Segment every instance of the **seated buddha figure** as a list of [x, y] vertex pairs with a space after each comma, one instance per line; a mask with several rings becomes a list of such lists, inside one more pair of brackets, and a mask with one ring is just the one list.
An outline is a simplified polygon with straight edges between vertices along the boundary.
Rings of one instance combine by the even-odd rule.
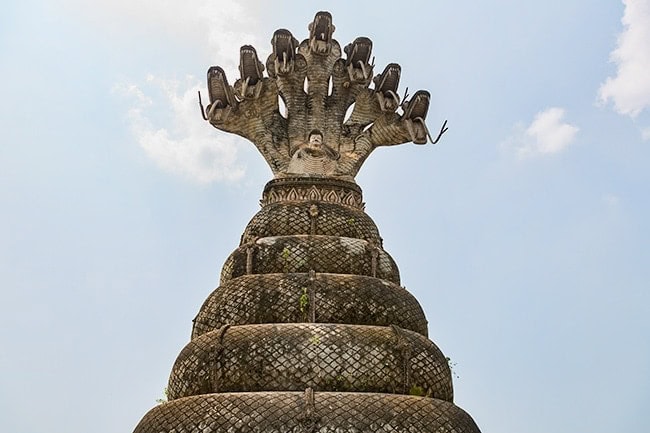
[[340, 156], [338, 152], [329, 146], [323, 143], [323, 135], [320, 130], [314, 129], [309, 134], [307, 144], [301, 147], [293, 154], [289, 163], [287, 173], [289, 174], [312, 175], [332, 175], [335, 171], [337, 166], [337, 162]]

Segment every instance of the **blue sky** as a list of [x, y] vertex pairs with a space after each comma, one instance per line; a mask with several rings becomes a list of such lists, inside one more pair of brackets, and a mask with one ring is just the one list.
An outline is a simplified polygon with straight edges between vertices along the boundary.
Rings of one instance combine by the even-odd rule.
[[434, 131], [447, 118], [450, 130], [436, 146], [404, 145], [375, 151], [357, 176], [371, 217], [378, 223], [386, 249], [400, 265], [403, 283], [421, 302], [429, 320], [430, 336], [456, 364], [456, 403], [470, 412], [484, 432], [646, 432], [650, 421], [650, 238], [648, 193], [650, 150], [650, 0], [523, 2], [519, 1], [387, 2], [136, 1], [27, 0], [5, 4], [0, 21], [0, 290], [0, 429], [11, 433], [129, 432], [161, 395], [174, 359], [189, 338], [192, 317], [217, 283], [220, 269], [258, 205], [261, 189], [272, 174], [251, 144], [221, 133], [201, 120], [195, 97], [209, 65], [221, 65], [234, 80], [239, 46], [251, 42], [266, 59], [273, 30], [286, 27], [301, 41], [316, 10], [331, 10], [337, 28], [334, 37], [343, 45], [360, 35], [372, 38], [378, 69], [391, 61], [402, 64], [401, 88], [428, 89], [433, 96], [427, 124]]

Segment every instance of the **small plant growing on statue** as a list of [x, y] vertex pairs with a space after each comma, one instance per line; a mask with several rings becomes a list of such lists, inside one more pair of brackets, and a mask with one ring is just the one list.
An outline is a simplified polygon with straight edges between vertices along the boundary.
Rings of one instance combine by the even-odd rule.
[[300, 310], [302, 314], [302, 320], [305, 321], [307, 320], [307, 314], [309, 307], [310, 297], [309, 299], [308, 291], [306, 287], [302, 287], [302, 293], [299, 299], [299, 304]]
[[453, 377], [457, 379], [461, 378], [460, 377], [455, 370], [455, 368], [457, 365], [457, 363], [452, 361], [450, 357], [446, 357], [447, 362], [451, 371]]
[[163, 397], [161, 398], [156, 399], [156, 403], [161, 404], [169, 401], [168, 398], [168, 389], [166, 386], [163, 390]]
[[409, 395], [416, 396], [425, 396], [426, 394], [424, 388], [420, 386], [414, 385], [409, 389]]

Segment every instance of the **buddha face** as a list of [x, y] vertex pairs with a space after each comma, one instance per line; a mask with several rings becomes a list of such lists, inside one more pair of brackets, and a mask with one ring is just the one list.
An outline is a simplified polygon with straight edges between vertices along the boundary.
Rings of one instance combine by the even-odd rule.
[[316, 133], [309, 135], [309, 140], [308, 147], [311, 149], [316, 150], [321, 149], [323, 140], [323, 138], [322, 134]]

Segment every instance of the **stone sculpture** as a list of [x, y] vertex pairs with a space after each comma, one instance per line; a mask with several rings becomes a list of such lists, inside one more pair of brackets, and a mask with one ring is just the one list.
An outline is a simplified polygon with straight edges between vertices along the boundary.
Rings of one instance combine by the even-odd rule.
[[[432, 140], [425, 122], [431, 96], [427, 91], [419, 90], [411, 98], [400, 103], [398, 92], [401, 69], [398, 64], [391, 63], [378, 75], [373, 78], [374, 66], [371, 62], [372, 41], [361, 36], [344, 48], [346, 59], [341, 58], [342, 51], [338, 42], [332, 38], [334, 27], [329, 12], [319, 12], [309, 26], [310, 36], [300, 44], [287, 29], [276, 30], [271, 41], [273, 50], [266, 62], [268, 77], [263, 76], [264, 67], [252, 46], [242, 46], [240, 52], [240, 77], [231, 88], [221, 67], [211, 67], [208, 72], [208, 87], [210, 102], [203, 116], [217, 129], [237, 134], [253, 142], [269, 164], [275, 176], [280, 177], [289, 173], [288, 166], [295, 152], [306, 145], [309, 132], [315, 129], [322, 131], [323, 140], [340, 154], [334, 173], [327, 174], [341, 179], [352, 180], [367, 157], [376, 147], [400, 144], [412, 141], [417, 144], [426, 144], [429, 138], [434, 144], [446, 130], [444, 123], [437, 138]], [[281, 112], [278, 95], [286, 107], [286, 114]], [[346, 114], [353, 105], [351, 113], [346, 120]], [[395, 112], [401, 106], [402, 114]], [[304, 172], [307, 175], [323, 173]]]
[[[275, 177], [264, 188], [260, 210], [247, 225], [238, 248], [227, 259], [221, 271], [220, 285], [205, 301], [194, 321], [191, 340], [178, 356], [170, 375], [168, 389], [169, 401], [152, 409], [136, 427], [135, 433], [302, 432], [416, 432], [481, 433], [471, 417], [453, 403], [452, 376], [446, 357], [427, 336], [427, 321], [417, 300], [400, 284], [399, 269], [384, 248], [377, 227], [365, 211], [361, 191], [353, 179], [373, 148], [412, 141], [423, 145], [430, 138], [425, 122], [430, 97], [427, 91], [417, 91], [410, 100], [401, 103], [402, 113], [397, 114], [400, 66], [392, 63], [373, 79], [372, 41], [361, 37], [345, 47], [343, 60], [339, 44], [332, 37], [334, 27], [330, 13], [320, 11], [309, 26], [309, 38], [299, 44], [287, 29], [276, 30], [272, 40], [273, 51], [266, 63], [268, 78], [253, 46], [241, 47], [240, 79], [231, 88], [221, 67], [211, 67], [208, 72], [210, 103], [203, 113], [206, 120], [219, 129], [241, 135], [255, 144], [271, 167]], [[278, 96], [286, 103], [287, 115], [280, 114]], [[344, 114], [353, 103], [354, 107], [347, 121]], [[446, 131], [444, 124], [436, 140]]]

